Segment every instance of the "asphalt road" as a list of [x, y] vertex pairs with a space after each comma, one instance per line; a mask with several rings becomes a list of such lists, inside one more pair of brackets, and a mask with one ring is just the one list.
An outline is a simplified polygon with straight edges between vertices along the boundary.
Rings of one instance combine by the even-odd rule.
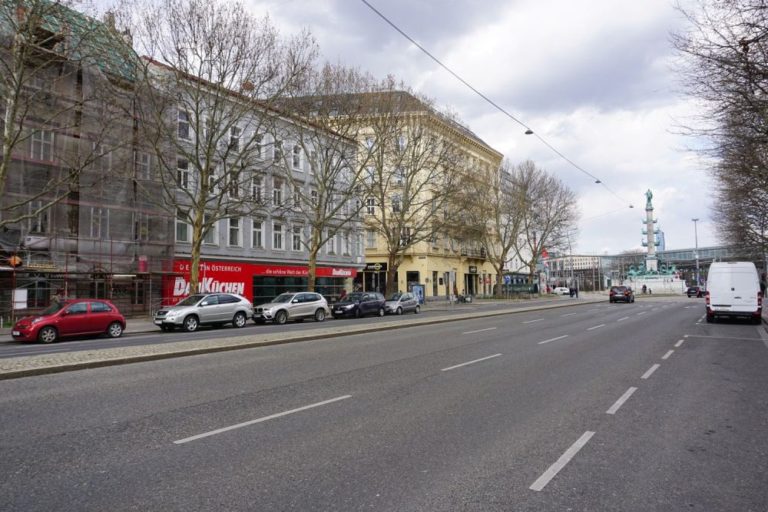
[[1, 510], [272, 510], [397, 511], [640, 510], [768, 511], [768, 399], [768, 348], [764, 328], [738, 322], [706, 324], [700, 302], [647, 300], [633, 304], [608, 304], [516, 314], [323, 340], [4, 381], [0, 381]]

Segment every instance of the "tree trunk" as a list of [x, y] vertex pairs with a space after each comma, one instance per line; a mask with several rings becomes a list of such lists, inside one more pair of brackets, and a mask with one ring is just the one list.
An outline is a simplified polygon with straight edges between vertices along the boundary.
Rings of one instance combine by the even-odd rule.
[[387, 271], [386, 286], [385, 291], [387, 295], [389, 295], [398, 291], [397, 272], [399, 265], [397, 258], [395, 254], [390, 254], [388, 258], [388, 266]]

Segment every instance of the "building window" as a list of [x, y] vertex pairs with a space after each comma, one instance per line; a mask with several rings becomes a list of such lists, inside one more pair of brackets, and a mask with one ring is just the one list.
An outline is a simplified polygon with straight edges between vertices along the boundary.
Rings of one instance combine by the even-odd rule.
[[292, 251], [302, 251], [302, 226], [294, 226], [292, 232]]
[[257, 176], [253, 176], [251, 180], [251, 198], [254, 202], [259, 203], [263, 203], [263, 191], [262, 178]]
[[369, 183], [373, 183], [377, 180], [375, 180], [376, 176], [376, 170], [374, 167], [370, 166], [365, 168], [365, 181]]
[[273, 205], [277, 206], [281, 205], [283, 201], [283, 181], [277, 178], [273, 178]]
[[111, 170], [111, 153], [103, 144], [97, 143], [93, 143], [93, 168], [98, 171], [107, 172]]
[[228, 241], [228, 246], [242, 247], [241, 228], [241, 219], [237, 218], [229, 218]]
[[189, 188], [189, 179], [190, 175], [189, 170], [189, 163], [186, 159], [180, 158], [177, 161], [177, 183], [180, 188], [186, 190]]
[[341, 250], [343, 255], [349, 255], [350, 245], [350, 236], [349, 232], [345, 232], [342, 234], [341, 243]]
[[368, 215], [374, 215], [375, 213], [375, 198], [366, 198], [366, 211]]
[[151, 158], [149, 154], [137, 151], [134, 151], [134, 163], [135, 175], [137, 179], [146, 180], [152, 180], [151, 171]]
[[399, 213], [401, 210], [401, 196], [398, 194], [396, 194], [391, 197], [392, 211], [395, 213]]
[[230, 171], [228, 174], [227, 187], [227, 191], [229, 198], [235, 199], [239, 199], [240, 185], [239, 179], [240, 177], [240, 171]]
[[251, 247], [260, 249], [264, 247], [263, 242], [263, 221], [258, 219], [252, 219], [252, 228]]
[[404, 169], [400, 167], [399, 167], [395, 169], [395, 184], [398, 186], [403, 186], [405, 182], [406, 175]]
[[292, 165], [294, 170], [301, 170], [301, 148], [298, 144], [293, 147], [292, 158]]
[[311, 150], [310, 153], [310, 173], [313, 174], [315, 173], [315, 169], [318, 164], [317, 159], [317, 153], [315, 150]]
[[[218, 223], [214, 221], [206, 231], [204, 226], [203, 244], [212, 245], [218, 245]], [[209, 225], [211, 221], [211, 216], [208, 214], [204, 214], [203, 221], [203, 226]]]
[[283, 227], [281, 224], [273, 223], [273, 249], [278, 250], [283, 250]]
[[263, 156], [262, 150], [263, 146], [263, 136], [260, 134], [256, 134], [254, 137], [254, 151], [255, 157], [260, 158], [264, 157]]
[[108, 209], [97, 207], [90, 207], [90, 237], [96, 239], [107, 238], [109, 237], [108, 228]]
[[396, 140], [395, 148], [397, 152], [401, 152], [405, 150], [407, 143], [407, 139], [405, 135], [399, 135]]
[[186, 221], [186, 217], [182, 211], [178, 209], [176, 220], [176, 242], [191, 243], [191, 229], [190, 225]]
[[149, 215], [145, 213], [136, 212], [132, 215], [134, 215], [134, 230], [133, 237], [134, 241], [149, 241]]
[[280, 140], [275, 139], [274, 143], [273, 152], [273, 160], [276, 161], [282, 160], [283, 156], [283, 142]]
[[241, 129], [238, 127], [234, 126], [230, 128], [230, 139], [229, 146], [230, 150], [235, 151], [239, 151], [240, 147], [240, 143]]
[[31, 158], [35, 160], [46, 161], [52, 161], [53, 157], [53, 151], [54, 135], [52, 131], [41, 130], [37, 130], [32, 133], [31, 142]]
[[178, 137], [181, 139], [188, 140], [190, 139], [190, 129], [189, 114], [183, 110], [179, 110], [177, 116]]
[[331, 254], [331, 255], [335, 254], [335, 246], [334, 248], [335, 237], [331, 235], [330, 230], [326, 231], [327, 238], [326, 245], [326, 250], [327, 254]]
[[49, 224], [48, 209], [44, 209], [36, 214], [34, 213], [43, 208], [44, 202], [40, 200], [33, 200], [28, 203], [29, 213], [32, 216], [27, 220], [28, 224], [28, 233], [47, 233]]
[[318, 192], [315, 188], [310, 191], [311, 202], [313, 207], [316, 207], [318, 200]]

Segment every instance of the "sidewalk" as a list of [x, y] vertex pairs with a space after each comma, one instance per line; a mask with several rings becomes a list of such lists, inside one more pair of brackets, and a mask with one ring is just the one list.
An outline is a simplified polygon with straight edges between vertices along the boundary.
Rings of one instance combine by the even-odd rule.
[[[210, 339], [110, 348], [95, 348], [91, 350], [69, 351], [0, 359], [0, 379], [6, 379], [147, 361], [280, 344], [404, 328], [476, 318], [489, 317], [540, 310], [579, 306], [604, 302], [603, 295], [590, 298], [583, 296], [579, 299], [537, 299], [524, 306], [519, 301], [514, 304], [518, 307], [483, 308], [483, 301], [457, 305], [444, 304], [445, 308], [455, 308], [466, 312], [428, 317], [411, 318], [406, 323], [400, 318], [365, 324], [356, 324], [352, 322], [329, 322], [316, 329], [273, 333], [259, 332], [256, 328], [254, 333], [230, 338]], [[130, 333], [157, 331], [157, 327], [148, 319], [129, 319], [126, 331]], [[440, 309], [429, 307], [424, 311], [440, 311]], [[1, 341], [7, 336], [0, 336]]]

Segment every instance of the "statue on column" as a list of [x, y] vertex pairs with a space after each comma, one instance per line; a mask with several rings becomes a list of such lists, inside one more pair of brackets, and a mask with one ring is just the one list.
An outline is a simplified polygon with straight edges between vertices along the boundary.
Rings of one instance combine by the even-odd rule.
[[652, 209], [652, 200], [653, 194], [652, 192], [649, 188], [645, 194], [646, 198], [647, 198], [646, 209]]

